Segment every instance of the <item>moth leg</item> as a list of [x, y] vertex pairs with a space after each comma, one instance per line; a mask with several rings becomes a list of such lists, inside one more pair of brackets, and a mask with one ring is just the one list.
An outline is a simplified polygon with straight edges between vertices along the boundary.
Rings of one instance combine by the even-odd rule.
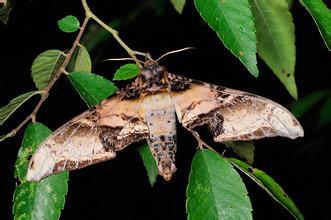
[[204, 141], [202, 140], [197, 132], [191, 129], [188, 129], [195, 138], [197, 140], [198, 144], [198, 148], [203, 149], [205, 147], [214, 152], [216, 152], [216, 150], [215, 150]]

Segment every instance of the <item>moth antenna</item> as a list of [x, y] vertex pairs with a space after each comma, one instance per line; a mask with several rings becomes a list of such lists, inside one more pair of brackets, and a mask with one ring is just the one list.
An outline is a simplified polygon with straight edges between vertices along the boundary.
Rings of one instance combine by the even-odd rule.
[[186, 47], [181, 49], [170, 51], [168, 52], [159, 57], [156, 61], [158, 61], [165, 57], [166, 56], [171, 54], [178, 53], [183, 51], [193, 49], [197, 49], [194, 47]]
[[[102, 60], [103, 61], [120, 61], [131, 60], [135, 60], [132, 58], [111, 58]], [[146, 63], [138, 59], [139, 62], [143, 64]]]

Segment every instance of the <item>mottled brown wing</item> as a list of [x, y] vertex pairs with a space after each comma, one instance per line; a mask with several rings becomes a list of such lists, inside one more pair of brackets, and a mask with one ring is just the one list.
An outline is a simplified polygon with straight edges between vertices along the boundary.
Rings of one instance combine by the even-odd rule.
[[208, 124], [212, 131], [215, 142], [221, 142], [258, 139], [266, 137], [281, 136], [293, 139], [303, 136], [304, 132], [301, 126], [295, 117], [286, 109], [282, 106], [268, 99], [252, 94], [222, 87], [190, 79], [173, 74], [169, 74], [169, 79], [171, 94], [175, 107], [178, 118], [184, 127], [190, 130], [197, 126]]
[[119, 95], [108, 100], [104, 101], [94, 109], [86, 111], [58, 129], [41, 144], [31, 159], [27, 174], [27, 179], [37, 181], [51, 174], [61, 172], [65, 170], [69, 170], [78, 169], [96, 163], [107, 160], [112, 159], [116, 156], [116, 152], [122, 149], [131, 143], [148, 137], [148, 128], [140, 113], [140, 100], [122, 100]]

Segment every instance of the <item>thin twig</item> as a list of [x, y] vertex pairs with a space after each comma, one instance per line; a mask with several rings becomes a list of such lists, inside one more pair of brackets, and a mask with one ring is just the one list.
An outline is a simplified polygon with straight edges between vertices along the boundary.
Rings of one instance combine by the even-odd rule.
[[42, 96], [38, 103], [30, 115], [27, 116], [16, 128], [12, 130], [9, 134], [12, 134], [9, 136], [14, 136], [31, 118], [32, 122], [36, 122], [36, 115], [42, 105], [48, 96], [50, 90], [61, 75], [64, 71], [68, 64], [72, 56], [72, 55], [80, 41], [80, 40], [88, 22], [90, 17], [86, 16], [84, 21], [76, 38], [71, 48], [67, 54], [65, 59], [60, 67], [57, 71], [52, 79], [47, 86], [43, 92]]
[[142, 66], [139, 61], [135, 56], [135, 52], [127, 46], [119, 36], [117, 30], [113, 29], [106, 24], [94, 14], [92, 12], [88, 6], [86, 0], [81, 0], [86, 13], [86, 16], [78, 34], [69, 52], [65, 55], [66, 57], [62, 64], [55, 74], [54, 76], [47, 86], [41, 98], [31, 114], [26, 117], [16, 128], [11, 131], [9, 136], [14, 136], [30, 119], [34, 122], [36, 122], [36, 115], [42, 105], [48, 96], [50, 90], [61, 75], [62, 73], [67, 74], [66, 68], [77, 46], [80, 46], [80, 40], [85, 30], [87, 24], [90, 18], [94, 20], [113, 35], [113, 36], [118, 42], [128, 53], [141, 69]]
[[132, 57], [136, 64], [141, 68], [142, 66], [137, 58], [136, 59], [135, 53], [131, 48], [130, 49], [119, 36], [118, 31], [112, 28], [105, 23], [94, 14], [90, 9], [86, 1], [87, 0], [81, 0], [86, 13], [86, 16], [91, 18], [113, 35], [113, 36], [118, 43], [126, 50], [130, 57]]
[[63, 72], [68, 64], [71, 58], [71, 57], [77, 46], [78, 45], [84, 31], [89, 20], [89, 18], [90, 17], [86, 16], [78, 34], [71, 48], [67, 54], [65, 59], [61, 66], [58, 70], [53, 78], [48, 85], [45, 90], [45, 92], [41, 99], [34, 110], [31, 115], [31, 117], [35, 117], [35, 116], [42, 104], [46, 99], [50, 90], [54, 84]]

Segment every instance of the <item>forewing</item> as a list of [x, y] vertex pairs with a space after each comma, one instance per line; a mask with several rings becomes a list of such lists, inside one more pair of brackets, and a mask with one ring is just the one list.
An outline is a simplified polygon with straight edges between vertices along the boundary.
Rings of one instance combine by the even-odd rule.
[[258, 139], [266, 137], [281, 136], [293, 139], [303, 136], [304, 132], [301, 126], [295, 117], [286, 109], [282, 106], [268, 99], [252, 94], [222, 87], [190, 79], [173, 74], [169, 74], [169, 81], [171, 94], [175, 107], [178, 118], [184, 127], [190, 130], [197, 126], [208, 124], [212, 131], [216, 142], [220, 142]]
[[77, 169], [103, 161], [112, 159], [116, 156], [116, 152], [122, 149], [131, 143], [148, 137], [148, 127], [139, 113], [140, 107], [140, 99], [131, 100], [123, 99], [118, 95], [102, 103], [94, 109], [86, 111], [58, 129], [41, 144], [33, 156], [30, 161], [29, 168], [27, 174], [27, 179], [37, 181], [51, 174], [61, 172], [65, 170], [70, 170]]

